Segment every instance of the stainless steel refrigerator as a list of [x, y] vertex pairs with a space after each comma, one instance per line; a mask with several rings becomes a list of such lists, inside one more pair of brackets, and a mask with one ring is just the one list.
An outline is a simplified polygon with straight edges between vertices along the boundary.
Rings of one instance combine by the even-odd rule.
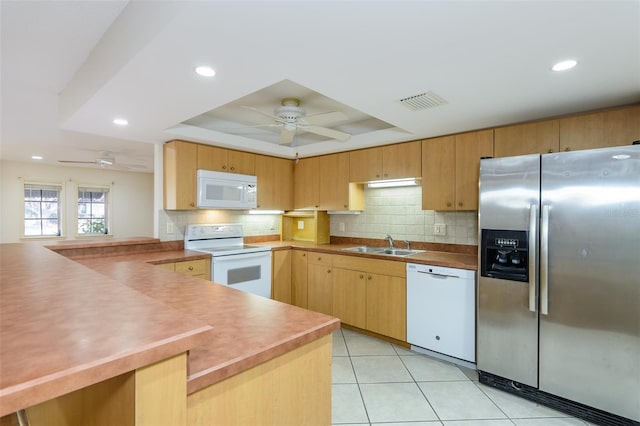
[[600, 424], [635, 424], [640, 420], [640, 144], [622, 147], [481, 160], [480, 166], [477, 367], [482, 382], [562, 410]]

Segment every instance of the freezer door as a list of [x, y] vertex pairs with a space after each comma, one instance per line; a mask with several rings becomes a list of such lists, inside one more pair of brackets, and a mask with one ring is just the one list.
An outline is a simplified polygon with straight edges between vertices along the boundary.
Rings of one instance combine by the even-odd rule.
[[[515, 281], [478, 276], [478, 319], [477, 342], [477, 365], [480, 370], [535, 387], [538, 385], [538, 317], [536, 301], [537, 277], [536, 273], [537, 225], [540, 183], [540, 155], [528, 155], [515, 157], [481, 160], [480, 171], [479, 220], [480, 242], [483, 229], [527, 231], [531, 245], [529, 260], [531, 264], [528, 282]], [[482, 245], [479, 247], [479, 264], [484, 265]]]
[[625, 417], [640, 421], [640, 146], [623, 147], [543, 155], [542, 160], [542, 229], [548, 226], [548, 235], [541, 235], [540, 260], [541, 265], [540, 368], [540, 389], [553, 394]]

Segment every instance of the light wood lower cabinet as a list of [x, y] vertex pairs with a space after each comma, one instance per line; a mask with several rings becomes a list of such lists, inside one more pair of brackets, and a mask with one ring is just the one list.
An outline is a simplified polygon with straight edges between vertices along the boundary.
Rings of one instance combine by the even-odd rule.
[[307, 299], [307, 308], [314, 311], [324, 313], [329, 315], [333, 315], [333, 285], [332, 262], [332, 255], [309, 252], [307, 268], [308, 268]]
[[352, 256], [333, 255], [333, 314], [341, 319], [344, 323], [396, 339], [406, 341], [406, 263], [400, 262], [370, 259]]
[[308, 304], [308, 251], [292, 250], [292, 257], [291, 280], [291, 292], [292, 304], [303, 308], [307, 308]]
[[277, 250], [272, 252], [272, 299], [285, 303], [292, 304], [292, 250]]
[[366, 283], [367, 275], [365, 272], [339, 268], [333, 268], [333, 315], [339, 318], [343, 323], [364, 329], [366, 328]]
[[207, 280], [211, 279], [210, 273], [211, 273], [211, 259], [199, 259], [195, 260], [167, 263], [157, 265], [157, 266], [186, 275], [202, 278]]

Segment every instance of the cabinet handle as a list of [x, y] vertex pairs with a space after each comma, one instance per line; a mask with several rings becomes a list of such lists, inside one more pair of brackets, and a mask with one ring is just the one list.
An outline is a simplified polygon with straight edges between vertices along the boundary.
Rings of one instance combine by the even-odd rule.
[[360, 274], [359, 278], [362, 279], [364, 279], [364, 275], [362, 274]]
[[567, 147], [563, 150], [566, 152], [570, 151], [571, 150], [570, 147]]
[[303, 252], [302, 257], [306, 257], [306, 253], [304, 253]]
[[378, 178], [380, 177], [380, 174], [377, 174], [375, 175], [377, 179]]
[[372, 280], [372, 276], [370, 275], [368, 275], [367, 279], [370, 280]]
[[191, 207], [194, 207], [195, 205], [194, 201], [193, 203], [192, 201], [190, 204]]
[[318, 261], [322, 261], [320, 260], [323, 258], [319, 257], [317, 259]]
[[384, 173], [384, 177], [388, 177], [388, 174], [386, 173]]
[[348, 205], [347, 206], [346, 204], [342, 206], [346, 209], [348, 208]]
[[461, 207], [463, 206], [463, 202], [458, 202], [458, 206]]
[[554, 152], [553, 149], [548, 149], [547, 153], [548, 152], [549, 153], [553, 153]]
[[331, 273], [331, 270], [329, 269], [328, 268], [327, 273]]
[[189, 271], [193, 271], [194, 270], [193, 266], [189, 266], [188, 269]]
[[230, 168], [231, 171], [234, 171], [235, 169], [234, 165], [233, 167], [232, 165]]
[[223, 170], [226, 170], [227, 168], [226, 164], [225, 166], [224, 164], [222, 167]]

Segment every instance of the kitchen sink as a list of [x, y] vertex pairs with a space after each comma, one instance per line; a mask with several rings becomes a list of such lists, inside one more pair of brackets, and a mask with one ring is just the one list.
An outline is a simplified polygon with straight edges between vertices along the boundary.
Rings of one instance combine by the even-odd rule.
[[379, 247], [357, 246], [359, 247], [343, 248], [342, 251], [352, 252], [363, 253], [378, 253], [383, 249]]
[[424, 250], [411, 250], [403, 249], [374, 247], [362, 246], [356, 246], [358, 247], [343, 248], [342, 251], [373, 254], [395, 256], [401, 257], [404, 256], [408, 256], [424, 252]]
[[392, 249], [386, 248], [388, 249], [383, 249], [376, 254], [381, 254], [395, 256], [408, 256], [424, 252], [424, 250], [418, 250], [396, 249]]

